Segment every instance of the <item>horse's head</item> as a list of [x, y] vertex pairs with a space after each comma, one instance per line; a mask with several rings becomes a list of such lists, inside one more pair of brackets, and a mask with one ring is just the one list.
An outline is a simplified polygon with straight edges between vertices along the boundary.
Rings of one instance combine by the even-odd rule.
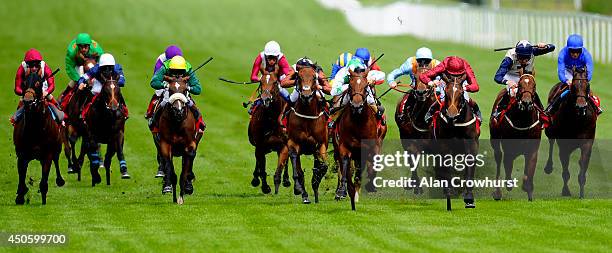
[[296, 83], [296, 89], [298, 89], [299, 95], [300, 100], [307, 103], [310, 102], [315, 95], [315, 92], [317, 88], [317, 74], [315, 68], [312, 66], [302, 66], [298, 68], [298, 75]]
[[518, 82], [518, 90], [516, 95], [518, 102], [518, 108], [521, 110], [529, 110], [533, 108], [533, 101], [535, 97], [536, 91], [536, 86], [535, 77], [530, 73], [524, 73], [521, 69], [520, 74], [520, 78]]
[[466, 80], [466, 73], [459, 75], [442, 74], [442, 79], [446, 84], [444, 92], [445, 92], [445, 101], [443, 113], [451, 120], [455, 120], [456, 117], [460, 114], [465, 102], [463, 98], [462, 98], [464, 91], [462, 83]]
[[368, 94], [367, 95], [368, 88], [367, 90], [368, 83], [367, 78], [369, 71], [368, 69], [361, 69], [359, 68], [354, 71], [349, 69], [349, 85], [350, 105], [354, 112], [361, 113], [363, 110]]
[[268, 65], [268, 67], [262, 69], [262, 77], [260, 81], [260, 98], [265, 108], [268, 108], [272, 103], [279, 92], [279, 81], [278, 77], [279, 69], [278, 65]]
[[117, 83], [117, 78], [115, 75], [111, 75], [104, 80], [103, 86], [101, 94], [104, 101], [107, 109], [109, 109], [116, 112], [119, 108], [121, 95], [120, 88]]
[[42, 102], [42, 88], [44, 80], [40, 76], [38, 73], [32, 72], [27, 74], [24, 82], [24, 87], [25, 91], [23, 95], [23, 102], [26, 108], [30, 108]]
[[188, 88], [187, 83], [189, 76], [185, 77], [174, 77], [172, 82], [170, 82], [168, 87], [170, 108], [173, 116], [175, 120], [180, 121], [184, 120], [187, 115], [186, 113], [187, 109], [186, 109], [188, 101]]
[[[425, 83], [421, 82], [420, 79], [416, 78], [416, 83], [414, 86], [414, 93], [417, 98], [418, 101], [424, 101], [432, 94], [433, 90], [433, 89], [429, 87], [430, 86]], [[431, 69], [429, 68], [431, 67], [423, 66], [419, 66], [417, 69], [417, 73], [415, 73], [415, 76], [419, 76], [424, 73]]]
[[575, 99], [575, 106], [578, 111], [579, 115], [586, 115], [587, 106], [588, 106], [587, 100], [590, 92], [590, 84], [588, 80], [587, 72], [586, 68], [579, 68], [573, 67], [573, 75], [572, 84], [570, 87], [570, 93]]

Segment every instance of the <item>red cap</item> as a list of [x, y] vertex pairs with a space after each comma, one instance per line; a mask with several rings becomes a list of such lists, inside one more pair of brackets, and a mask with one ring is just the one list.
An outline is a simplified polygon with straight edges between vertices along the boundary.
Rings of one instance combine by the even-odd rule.
[[449, 56], [447, 60], [446, 70], [449, 74], [454, 75], [460, 75], [464, 73], [465, 73], [464, 61], [460, 58], [456, 56]]
[[30, 48], [26, 53], [24, 59], [25, 62], [32, 61], [41, 61], [43, 60], [42, 56], [39, 51], [33, 48]]

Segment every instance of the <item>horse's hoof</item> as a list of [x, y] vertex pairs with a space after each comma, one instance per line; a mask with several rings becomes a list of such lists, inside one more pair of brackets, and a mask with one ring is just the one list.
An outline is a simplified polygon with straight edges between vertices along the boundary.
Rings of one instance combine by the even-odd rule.
[[59, 187], [61, 187], [65, 185], [65, 181], [61, 178], [56, 178], [56, 185]]
[[337, 191], [335, 196], [335, 200], [337, 200], [337, 201], [345, 199], [347, 196], [347, 194], [345, 190], [340, 189], [338, 190]]
[[271, 191], [271, 189], [269, 185], [265, 184], [261, 186], [263, 187], [261, 188], [263, 193], [265, 194], [269, 194]]
[[561, 195], [564, 196], [568, 197], [571, 196], [571, 193], [568, 187], [564, 187], [562, 190], [562, 191]]
[[193, 185], [191, 181], [188, 181], [185, 185], [185, 190], [184, 188], [185, 194], [190, 195], [192, 195], [194, 191]]
[[465, 208], [475, 208], [475, 204], [473, 203], [466, 203], [465, 206]]
[[415, 195], [419, 195], [423, 194], [423, 190], [422, 187], [415, 187], [414, 189], [414, 193]]
[[162, 194], [171, 193], [172, 191], [172, 186], [165, 186], [164, 188], [163, 186], [162, 193]]
[[125, 172], [121, 172], [122, 176], [121, 174], [121, 179], [130, 179], [131, 177], [127, 171]]
[[177, 200], [177, 204], [179, 205], [183, 205], [184, 204], [184, 200], [183, 197], [179, 196]]
[[284, 179], [282, 183], [283, 187], [287, 187], [286, 188], [291, 186], [291, 182], [287, 179], [285, 181]]
[[67, 170], [67, 173], [70, 174], [74, 174], [78, 172], [78, 171], [73, 168], [74, 167], [69, 166]]
[[497, 191], [497, 190], [493, 192], [492, 195], [493, 199], [497, 201], [501, 200], [502, 196], [502, 195], [501, 191]]
[[25, 201], [25, 197], [23, 196], [17, 196], [15, 200], [16, 205], [24, 205]]
[[254, 188], [255, 187], [259, 186], [260, 182], [259, 178], [257, 177], [253, 177], [252, 182], [251, 180], [251, 184]]
[[294, 191], [293, 189], [294, 195], [301, 195], [302, 193], [302, 191], [301, 190], [294, 186]]
[[553, 168], [552, 164], [548, 163], [547, 163], [544, 168], [544, 172], [547, 174], [551, 174], [553, 170]]
[[310, 204], [311, 202], [307, 196], [302, 198], [303, 204]]
[[163, 178], [165, 175], [163, 171], [159, 170], [158, 169], [156, 176], [155, 174], [155, 178]]
[[365, 187], [368, 192], [377, 192], [376, 188], [373, 183], [369, 182], [368, 182]]

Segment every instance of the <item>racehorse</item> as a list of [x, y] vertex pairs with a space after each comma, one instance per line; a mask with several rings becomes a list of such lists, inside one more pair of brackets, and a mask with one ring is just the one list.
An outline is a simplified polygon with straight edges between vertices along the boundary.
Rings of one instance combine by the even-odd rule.
[[[64, 153], [68, 162], [68, 173], [71, 174], [76, 173], [78, 181], [81, 181], [81, 168], [84, 162], [84, 157], [86, 153], [87, 146], [82, 144], [78, 157], [76, 154], [76, 144], [79, 138], [87, 134], [85, 125], [81, 113], [83, 108], [93, 97], [90, 89], [79, 90], [76, 84], [72, 90], [68, 91], [61, 97], [60, 102], [65, 113], [65, 125], [62, 129], [62, 133], [64, 148]], [[95, 66], [96, 62], [95, 58], [87, 58], [82, 68], [85, 73]], [[98, 183], [102, 180], [94, 174], [92, 174], [92, 182], [96, 182]]]
[[121, 179], [129, 179], [130, 175], [127, 172], [127, 164], [125, 160], [123, 152], [125, 119], [122, 109], [124, 105], [121, 104], [123, 100], [120, 88], [117, 83], [116, 76], [111, 75], [111, 77], [105, 80], [99, 80], [103, 82], [102, 89], [98, 95], [94, 98], [92, 103], [85, 113], [85, 119], [87, 126], [87, 134], [84, 139], [89, 149], [87, 152], [90, 157], [90, 169], [93, 171], [98, 169], [99, 163], [98, 147], [100, 143], [107, 144], [106, 154], [104, 160], [104, 166], [106, 174], [106, 184], [110, 186], [110, 171], [112, 159], [115, 154], [120, 162]]
[[[449, 76], [444, 73], [441, 77], [445, 85], [444, 91], [445, 95], [445, 100], [442, 104], [440, 111], [436, 113], [433, 119], [432, 129], [434, 138], [433, 148], [441, 154], [462, 155], [476, 155], [479, 147], [478, 139], [480, 134], [479, 123], [476, 116], [471, 109], [468, 103], [464, 97], [464, 91], [462, 83], [466, 80], [466, 74], [459, 76]], [[438, 164], [435, 168], [436, 177], [448, 183], [450, 178], [452, 167], [442, 166]], [[466, 187], [463, 197], [466, 208], [475, 208], [472, 187]], [[465, 180], [473, 180], [475, 169], [473, 165], [462, 168]], [[450, 204], [451, 188], [447, 185], [443, 188], [443, 192], [447, 199], [447, 208], [450, 208]]]
[[259, 94], [258, 99], [262, 103], [254, 107], [252, 111], [248, 129], [249, 142], [255, 147], [255, 151], [256, 163], [251, 184], [253, 187], [257, 187], [260, 183], [261, 178], [261, 189], [264, 194], [270, 193], [271, 189], [267, 183], [266, 162], [265, 155], [276, 150], [278, 157], [278, 163], [276, 172], [274, 176], [275, 194], [278, 194], [279, 187], [281, 182], [281, 174], [284, 169], [283, 184], [284, 187], [289, 187], [291, 184], [288, 177], [287, 168], [288, 150], [286, 144], [287, 138], [277, 120], [286, 104], [285, 100], [280, 96], [278, 75], [280, 67], [276, 66], [268, 69], [262, 68], [262, 76], [258, 90]]
[[[159, 128], [158, 138], [159, 144], [159, 151], [162, 158], [162, 165], [164, 169], [164, 185], [162, 193], [166, 193], [173, 192], [173, 203], [183, 204], [183, 198], [184, 194], [192, 195], [193, 191], [192, 179], [193, 175], [192, 168], [197, 149], [202, 133], [198, 131], [197, 121], [188, 104], [189, 101], [187, 83], [188, 77], [182, 78], [175, 78], [168, 85], [169, 98], [168, 102], [160, 109]], [[174, 169], [173, 160], [173, 156], [182, 157], [182, 168], [180, 176], [180, 195], [177, 200], [176, 188], [177, 182], [177, 176]]]
[[[399, 130], [401, 142], [404, 150], [408, 151], [413, 154], [417, 154], [424, 150], [432, 136], [430, 129], [430, 123], [425, 122], [425, 116], [432, 105], [437, 102], [434, 89], [416, 78], [416, 83], [414, 89], [407, 93], [401, 98], [396, 107], [395, 120]], [[417, 76], [428, 71], [431, 67], [418, 67], [415, 76]], [[411, 179], [416, 182], [420, 182], [415, 166], [415, 170], [411, 171]], [[422, 187], [418, 186], [413, 189], [415, 195], [423, 193]]]
[[39, 184], [39, 188], [42, 198], [42, 204], [45, 205], [48, 191], [48, 179], [52, 162], [54, 163], [57, 176], [56, 179], [56, 185], [61, 187], [66, 183], [61, 175], [58, 163], [61, 147], [60, 125], [55, 122], [47, 105], [45, 99], [42, 95], [42, 83], [45, 81], [36, 73], [31, 73], [26, 77], [25, 82], [26, 89], [22, 98], [24, 109], [23, 118], [15, 124], [13, 134], [13, 140], [17, 157], [19, 180], [15, 202], [18, 206], [25, 203], [25, 195], [29, 191], [25, 181], [29, 162], [35, 159], [40, 161], [42, 169], [42, 176]]
[[586, 69], [582, 68], [573, 68], [573, 75], [572, 84], [567, 91], [567, 86], [560, 83], [554, 86], [549, 93], [548, 102], [550, 105], [559, 93], [568, 92], [567, 97], [564, 101], [560, 103], [559, 107], [555, 114], [551, 115], [553, 119], [551, 126], [547, 128], [545, 132], [549, 139], [549, 154], [545, 170], [547, 174], [552, 173], [553, 169], [552, 155], [555, 142], [556, 141], [559, 147], [559, 156], [563, 170], [562, 175], [564, 182], [562, 190], [562, 196], [572, 196], [567, 183], [570, 177], [569, 166], [569, 160], [571, 153], [578, 147], [581, 151], [580, 159], [578, 163], [580, 167], [580, 171], [578, 175], [578, 180], [580, 188], [580, 198], [584, 198], [584, 188], [586, 181], [586, 173], [590, 159], [595, 135], [597, 118], [598, 116], [597, 109], [593, 102], [589, 97], [591, 93]]
[[[493, 149], [496, 162], [496, 180], [500, 180], [500, 169], [503, 157], [503, 163], [505, 170], [506, 180], [510, 180], [512, 175], [513, 161], [519, 156], [524, 156], [525, 161], [524, 168], [522, 189], [527, 193], [529, 202], [533, 200], [533, 179], [536, 167], [539, 148], [543, 124], [540, 120], [540, 114], [544, 113], [538, 102], [534, 102], [537, 98], [535, 77], [531, 74], [523, 74], [521, 70], [516, 97], [511, 99], [506, 108], [502, 108], [502, 112], [497, 119], [492, 115], [490, 119], [490, 128], [491, 144]], [[499, 93], [493, 105], [493, 111], [498, 106], [499, 102], [506, 93], [505, 87]], [[500, 200], [502, 196], [501, 188], [497, 187], [493, 194], [494, 200]], [[508, 192], [513, 188], [507, 187]]]
[[[351, 208], [355, 211], [355, 203], [358, 202], [363, 168], [367, 169], [369, 181], [366, 185], [366, 190], [370, 192], [376, 191], [373, 181], [376, 174], [372, 167], [373, 156], [380, 153], [382, 146], [382, 142], [386, 133], [386, 128], [378, 126], [378, 122], [375, 115], [375, 111], [367, 104], [366, 99], [369, 95], [368, 83], [367, 78], [369, 70], [355, 72], [349, 69], [349, 87], [346, 91], [349, 101], [341, 113], [336, 121], [336, 130], [334, 138], [334, 149], [339, 160], [340, 168], [339, 172], [340, 182], [336, 194], [336, 200], [346, 196], [346, 187], [351, 201]], [[354, 172], [351, 162], [353, 162], [356, 169]], [[355, 173], [354, 178], [353, 182], [353, 173]]]
[[311, 180], [311, 184], [314, 192], [315, 199], [315, 203], [319, 203], [319, 186], [328, 169], [327, 160], [328, 133], [327, 126], [327, 121], [328, 117], [325, 113], [326, 103], [323, 93], [317, 86], [317, 75], [314, 66], [305, 66], [298, 69], [295, 89], [298, 91], [299, 95], [298, 99], [287, 116], [288, 148], [293, 170], [294, 190], [295, 195], [302, 194], [302, 201], [305, 205], [310, 203], [305, 186], [304, 172], [301, 165], [300, 157], [302, 154], [309, 155], [313, 154], [314, 160], [313, 176]]

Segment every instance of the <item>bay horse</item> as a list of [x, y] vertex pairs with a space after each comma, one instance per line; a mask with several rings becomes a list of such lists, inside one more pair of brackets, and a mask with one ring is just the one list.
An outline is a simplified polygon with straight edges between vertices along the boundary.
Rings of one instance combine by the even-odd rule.
[[[445, 100], [442, 104], [439, 112], [433, 117], [432, 132], [434, 137], [433, 148], [442, 155], [449, 154], [453, 155], [464, 154], [470, 154], [475, 155], [478, 151], [479, 145], [478, 140], [480, 135], [479, 122], [476, 115], [474, 114], [464, 96], [464, 91], [462, 83], [467, 79], [465, 74], [458, 76], [441, 75], [442, 80], [445, 84], [444, 92], [445, 94]], [[457, 168], [436, 165], [435, 172], [437, 178], [448, 183], [451, 175], [452, 170]], [[465, 191], [463, 195], [465, 208], [475, 208], [473, 192], [472, 187], [465, 187]], [[466, 166], [463, 170], [465, 180], [474, 180], [475, 166]], [[443, 192], [447, 199], [447, 210], [450, 210], [451, 187], [447, 185], [443, 188]]]
[[130, 175], [127, 172], [127, 164], [125, 160], [123, 151], [124, 139], [124, 131], [126, 119], [122, 111], [124, 101], [119, 87], [117, 83], [118, 81], [116, 76], [111, 75], [107, 80], [99, 80], [103, 82], [102, 89], [98, 95], [94, 98], [92, 103], [86, 113], [85, 118], [87, 129], [87, 134], [84, 138], [88, 148], [87, 152], [91, 162], [90, 167], [91, 171], [97, 170], [100, 163], [98, 151], [99, 144], [107, 144], [107, 148], [104, 160], [104, 164], [106, 179], [106, 184], [110, 186], [110, 171], [112, 159], [116, 152], [120, 165], [121, 179], [129, 179]]
[[[183, 204], [184, 200], [184, 194], [192, 195], [193, 191], [193, 186], [190, 177], [193, 177], [193, 162], [195, 158], [197, 149], [202, 133], [198, 131], [197, 120], [189, 107], [188, 88], [187, 83], [188, 77], [182, 78], [175, 78], [168, 85], [169, 99], [167, 103], [159, 109], [161, 114], [159, 120], [159, 130], [158, 135], [159, 147], [159, 151], [162, 158], [162, 165], [164, 169], [163, 189], [161, 193], [166, 193], [173, 192], [173, 203]], [[182, 157], [182, 166], [179, 183], [180, 187], [180, 195], [177, 200], [176, 185], [177, 187], [177, 176], [174, 169], [173, 158], [175, 157]]]
[[39, 160], [42, 168], [42, 176], [39, 184], [39, 188], [42, 198], [42, 204], [45, 205], [48, 191], [48, 179], [52, 162], [54, 163], [56, 172], [56, 185], [61, 187], [66, 183], [61, 175], [58, 163], [61, 147], [60, 125], [56, 123], [42, 95], [42, 83], [45, 81], [36, 73], [30, 73], [25, 80], [25, 91], [22, 98], [24, 109], [24, 113], [22, 119], [15, 123], [13, 131], [13, 140], [17, 157], [17, 161], [19, 180], [15, 202], [18, 206], [25, 204], [25, 195], [29, 190], [25, 181], [29, 162], [34, 159]]
[[[349, 69], [349, 87], [346, 92], [350, 101], [343, 110], [336, 121], [336, 130], [334, 138], [334, 149], [339, 160], [340, 168], [339, 172], [340, 182], [336, 194], [336, 200], [346, 196], [346, 187], [348, 190], [352, 210], [356, 210], [355, 204], [359, 199], [359, 194], [363, 169], [366, 168], [369, 180], [366, 186], [366, 190], [370, 192], [376, 191], [373, 181], [377, 173], [372, 169], [373, 156], [380, 153], [382, 146], [382, 142], [386, 133], [386, 128], [378, 126], [378, 121], [375, 115], [375, 111], [367, 104], [366, 99], [368, 95], [368, 83], [367, 79], [369, 68], [364, 71], [359, 71], [355, 72]], [[352, 161], [356, 170], [353, 170]]]
[[[65, 113], [65, 125], [62, 129], [62, 134], [64, 150], [64, 153], [68, 162], [67, 171], [70, 174], [77, 173], [77, 181], [81, 181], [81, 168], [84, 162], [84, 157], [86, 153], [87, 146], [82, 143], [78, 156], [76, 155], [77, 140], [88, 133], [84, 121], [81, 117], [81, 113], [83, 108], [93, 97], [91, 90], [87, 88], [82, 90], [78, 90], [78, 85], [75, 85], [72, 89], [66, 92], [60, 99], [60, 103]], [[82, 67], [85, 74], [86, 73], [95, 66], [96, 62], [95, 58], [87, 58]], [[94, 174], [92, 174], [92, 182], [101, 182], [101, 179]]]
[[323, 94], [321, 90], [317, 88], [317, 75], [314, 66], [305, 66], [298, 69], [295, 87], [299, 95], [295, 104], [291, 109], [287, 117], [287, 124], [288, 140], [287, 145], [290, 159], [292, 164], [294, 184], [294, 194], [297, 195], [301, 194], [303, 204], [309, 204], [310, 202], [305, 186], [304, 172], [302, 168], [300, 155], [313, 155], [314, 159], [313, 173], [311, 183], [314, 193], [315, 199], [315, 203], [319, 203], [319, 186], [328, 169], [327, 160], [328, 133], [327, 124], [328, 116], [325, 112], [326, 106], [326, 102]]
[[[406, 93], [400, 100], [396, 107], [395, 120], [399, 130], [401, 142], [404, 150], [411, 152], [413, 154], [417, 154], [424, 150], [432, 136], [430, 129], [431, 123], [425, 122], [425, 116], [432, 105], [437, 102], [433, 88], [416, 78], [416, 83], [411, 91]], [[432, 68], [419, 66], [415, 75], [417, 77]], [[411, 173], [411, 179], [416, 182], [420, 182], [416, 168]], [[415, 194], [423, 194], [422, 187], [418, 186], [413, 189]]]
[[[522, 189], [527, 193], [529, 202], [533, 200], [533, 193], [534, 187], [533, 182], [537, 161], [543, 124], [540, 120], [540, 114], [544, 113], [538, 102], [534, 102], [537, 98], [535, 77], [529, 73], [524, 74], [521, 69], [516, 97], [511, 99], [506, 108], [502, 108], [502, 112], [497, 119], [491, 115], [490, 122], [490, 142], [493, 150], [496, 163], [496, 180], [500, 179], [500, 169], [502, 161], [504, 165], [506, 180], [510, 180], [512, 175], [513, 163], [518, 156], [524, 156], [525, 161], [524, 166]], [[507, 93], [507, 89], [503, 88], [499, 93], [493, 105], [494, 112], [503, 96]], [[500, 200], [502, 196], [501, 188], [497, 187], [493, 194], [494, 200]], [[511, 186], [506, 188], [508, 191], [512, 190]]]
[[289, 187], [291, 183], [288, 178], [287, 167], [288, 152], [287, 145], [287, 137], [279, 124], [278, 119], [287, 103], [280, 95], [279, 88], [279, 67], [276, 65], [267, 69], [262, 68], [262, 77], [258, 89], [259, 94], [257, 99], [261, 101], [261, 104], [254, 107], [252, 111], [248, 129], [249, 142], [255, 147], [255, 153], [256, 163], [251, 184], [253, 187], [257, 187], [260, 183], [261, 178], [261, 189], [264, 194], [269, 194], [271, 190], [267, 182], [266, 163], [266, 154], [276, 150], [278, 158], [277, 169], [274, 176], [275, 194], [278, 194], [279, 187], [281, 182], [281, 174], [284, 169], [283, 184], [284, 187]]
[[[551, 115], [553, 119], [551, 126], [547, 128], [545, 132], [549, 140], [549, 151], [547, 163], [544, 169], [547, 174], [553, 173], [553, 164], [552, 157], [555, 141], [556, 141], [559, 147], [559, 156], [563, 170], [562, 176], [564, 183], [562, 190], [562, 196], [572, 196], [567, 183], [570, 177], [569, 166], [569, 159], [571, 154], [574, 150], [579, 148], [581, 152], [580, 159], [578, 163], [580, 167], [578, 178], [580, 189], [580, 198], [584, 198], [584, 188], [586, 181], [586, 175], [591, 155], [596, 130], [597, 112], [597, 108], [589, 97], [591, 93], [586, 68], [573, 68], [573, 79], [566, 98], [559, 106], [555, 114]], [[559, 83], [551, 89], [548, 99], [548, 103], [551, 104], [558, 94], [565, 91], [567, 85]]]

